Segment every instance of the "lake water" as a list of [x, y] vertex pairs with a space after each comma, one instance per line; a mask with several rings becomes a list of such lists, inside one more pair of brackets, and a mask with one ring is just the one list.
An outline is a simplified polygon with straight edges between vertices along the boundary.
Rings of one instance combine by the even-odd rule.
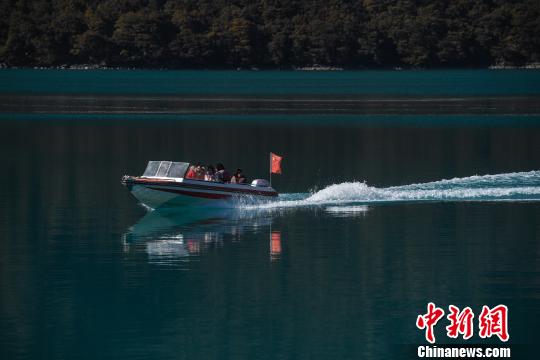
[[[450, 304], [475, 311], [475, 335], [462, 343], [503, 345], [497, 338], [479, 339], [476, 324], [482, 306], [508, 305], [510, 342], [514, 355], [529, 353], [540, 335], [537, 325], [540, 315], [540, 71], [266, 72], [220, 72], [0, 70], [0, 358], [5, 359], [151, 359], [352, 359], [415, 358], [416, 347], [427, 342], [414, 323], [430, 301], [447, 310]], [[209, 211], [148, 211], [138, 203], [120, 183], [122, 174], [141, 175], [148, 160], [222, 162], [231, 169], [242, 167], [250, 178], [267, 178], [269, 151], [283, 155], [283, 175], [273, 175], [273, 185], [282, 195], [271, 205], [246, 205]], [[438, 344], [451, 343], [442, 320], [435, 329]]]

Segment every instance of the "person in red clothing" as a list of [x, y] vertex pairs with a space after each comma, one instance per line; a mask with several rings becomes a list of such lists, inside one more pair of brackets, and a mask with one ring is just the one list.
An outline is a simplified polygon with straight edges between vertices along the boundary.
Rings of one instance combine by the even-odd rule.
[[192, 166], [190, 166], [185, 176], [185, 178], [192, 179], [195, 177], [195, 168], [192, 164]]
[[192, 179], [197, 179], [199, 173], [201, 171], [196, 169], [199, 168], [200, 170], [200, 165], [198, 162], [195, 166], [191, 165], [188, 170], [185, 176], [185, 178]]

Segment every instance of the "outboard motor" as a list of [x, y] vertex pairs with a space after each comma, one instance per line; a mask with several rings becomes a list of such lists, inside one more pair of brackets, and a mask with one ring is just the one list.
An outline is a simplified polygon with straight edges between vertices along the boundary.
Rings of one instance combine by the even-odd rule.
[[262, 179], [256, 179], [252, 181], [251, 186], [256, 187], [270, 187], [270, 182], [269, 184], [268, 180]]

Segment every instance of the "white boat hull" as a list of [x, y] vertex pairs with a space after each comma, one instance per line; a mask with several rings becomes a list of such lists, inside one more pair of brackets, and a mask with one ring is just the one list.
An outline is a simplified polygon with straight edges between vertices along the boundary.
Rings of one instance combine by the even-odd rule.
[[229, 207], [239, 202], [264, 201], [268, 201], [276, 198], [278, 194], [272, 187], [255, 187], [250, 185], [230, 184], [187, 179], [166, 179], [135, 177], [126, 177], [123, 182], [130, 190], [134, 196], [143, 204], [153, 209], [167, 207], [187, 207], [194, 206]]

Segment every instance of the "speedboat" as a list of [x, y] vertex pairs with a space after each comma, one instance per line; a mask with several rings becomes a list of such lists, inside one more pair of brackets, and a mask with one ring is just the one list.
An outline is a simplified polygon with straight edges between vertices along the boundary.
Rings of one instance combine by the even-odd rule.
[[145, 171], [142, 176], [132, 176], [126, 175], [122, 178], [122, 182], [141, 203], [153, 209], [167, 207], [192, 206], [229, 206], [235, 202], [242, 201], [246, 202], [275, 199], [278, 195], [266, 179], [257, 179], [248, 184], [239, 184], [200, 180], [185, 177], [190, 165], [186, 162], [162, 161], [149, 161]]

